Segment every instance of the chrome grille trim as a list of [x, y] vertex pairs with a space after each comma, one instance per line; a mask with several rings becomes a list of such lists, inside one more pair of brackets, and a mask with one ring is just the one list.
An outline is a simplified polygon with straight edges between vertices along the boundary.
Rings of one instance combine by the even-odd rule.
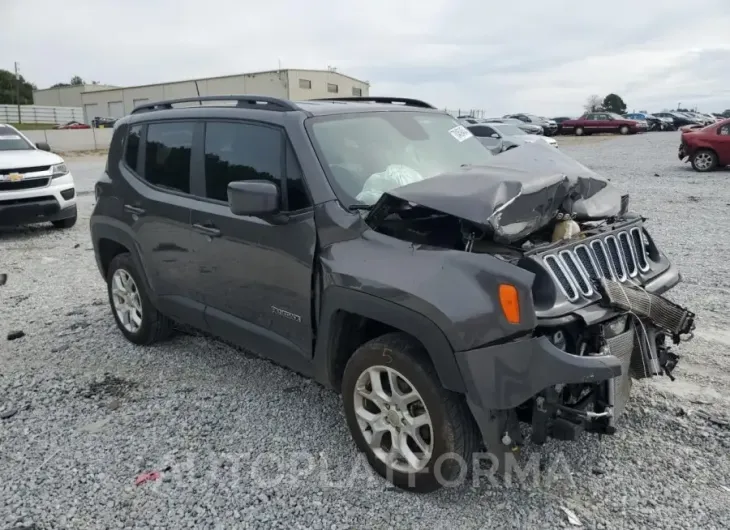
[[[626, 266], [621, 249], [617, 239], [613, 234], [606, 237], [606, 246], [608, 250], [609, 257], [618, 281], [622, 282], [627, 279]], [[615, 250], [615, 255], [610, 251]]]
[[569, 249], [557, 250], [540, 257], [550, 275], [568, 301], [575, 302], [581, 298], [592, 298], [597, 294], [595, 283], [599, 278], [608, 278], [619, 282], [636, 281], [640, 272], [644, 273], [650, 270], [650, 262], [640, 226], [626, 230], [622, 230], [593, 240], [588, 243], [581, 243]]
[[[593, 291], [591, 280], [587, 272], [582, 265], [573, 252], [566, 250], [562, 250], [559, 254], [560, 259], [565, 267], [571, 275], [574, 284], [584, 296], [589, 297], [593, 294], [594, 290]], [[572, 263], [575, 269], [572, 269], [570, 265]], [[576, 270], [579, 277], [576, 277]]]
[[[648, 257], [648, 251], [645, 246], [642, 232], [640, 228], [635, 227], [630, 230], [632, 246], [636, 252], [637, 258], [637, 262], [640, 272], [647, 272], [650, 268]], [[637, 241], [640, 248], [637, 248]]]
[[[543, 258], [543, 260], [547, 266], [547, 269], [560, 289], [569, 301], [574, 302], [579, 299], [578, 290], [577, 286], [576, 286], [571, 274], [555, 255], [548, 255]], [[567, 282], [567, 287], [561, 280], [550, 265], [551, 262], [554, 263], [563, 274]], [[572, 293], [568, 292], [572, 289]]]

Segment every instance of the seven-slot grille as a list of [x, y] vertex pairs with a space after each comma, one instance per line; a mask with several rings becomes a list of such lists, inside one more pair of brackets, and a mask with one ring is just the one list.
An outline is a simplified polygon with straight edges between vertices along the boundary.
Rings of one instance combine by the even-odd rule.
[[581, 296], [590, 297], [595, 293], [593, 282], [602, 277], [622, 282], [635, 277], [641, 272], [649, 271], [648, 251], [642, 232], [642, 228], [634, 227], [629, 230], [613, 233], [602, 239], [595, 239], [585, 244], [580, 244], [568, 250], [564, 250], [542, 257], [543, 261], [566, 297], [572, 302], [578, 300]]

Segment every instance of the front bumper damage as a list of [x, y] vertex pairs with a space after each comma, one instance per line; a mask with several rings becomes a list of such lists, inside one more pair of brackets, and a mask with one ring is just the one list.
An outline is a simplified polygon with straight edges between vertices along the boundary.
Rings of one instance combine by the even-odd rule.
[[594, 286], [602, 298], [592, 311], [594, 318], [600, 311], [605, 319], [593, 319], [589, 325], [582, 319], [575, 320], [581, 336], [591, 339], [572, 346], [572, 354], [556, 346], [548, 333], [538, 334], [499, 344], [468, 351], [456, 352], [457, 360], [465, 380], [468, 404], [479, 427], [488, 450], [497, 454], [516, 451], [523, 442], [520, 422], [526, 422], [532, 425], [531, 442], [540, 444], [550, 437], [565, 440], [575, 440], [582, 431], [612, 434], [629, 398], [632, 380], [662, 375], [671, 377], [679, 358], [668, 344], [692, 339], [695, 315], [656, 293], [652, 294], [641, 288], [603, 279]]

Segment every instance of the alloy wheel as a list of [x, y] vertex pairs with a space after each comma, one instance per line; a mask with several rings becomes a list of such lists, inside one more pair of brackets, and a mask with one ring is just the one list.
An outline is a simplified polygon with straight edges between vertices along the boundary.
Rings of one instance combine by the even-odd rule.
[[113, 308], [122, 326], [130, 333], [136, 333], [142, 325], [142, 305], [139, 290], [132, 276], [125, 269], [117, 269], [112, 276], [112, 284], [111, 288], [113, 304]]
[[358, 425], [365, 439], [375, 456], [393, 470], [406, 473], [414, 473], [420, 471], [427, 465], [433, 454], [434, 444], [434, 434], [432, 421], [423, 399], [412, 383], [396, 370], [383, 366], [372, 366], [361, 373], [355, 386], [354, 395], [354, 407]]
[[704, 152], [698, 153], [695, 158], [695, 163], [696, 167], [700, 170], [705, 170], [709, 169], [712, 165], [714, 160], [712, 155], [705, 151]]

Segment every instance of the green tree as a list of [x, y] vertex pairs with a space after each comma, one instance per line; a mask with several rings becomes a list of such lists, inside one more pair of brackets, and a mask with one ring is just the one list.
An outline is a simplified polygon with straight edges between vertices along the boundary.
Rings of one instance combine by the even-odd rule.
[[726, 109], [722, 114], [725, 118], [730, 118], [730, 109]]
[[[15, 74], [9, 71], [0, 69], [0, 104], [17, 104], [16, 93], [16, 79]], [[20, 74], [20, 104], [33, 104], [33, 92], [36, 88], [35, 85], [27, 81]]]
[[604, 98], [603, 102], [603, 106], [605, 109], [607, 111], [619, 114], [623, 114], [627, 112], [627, 107], [622, 98], [614, 93], [611, 93]]
[[[79, 76], [72, 76], [70, 83], [61, 82], [53, 85], [49, 88], [58, 88], [74, 86], [78, 86], [86, 84], [84, 80]], [[98, 84], [98, 82], [93, 82], [93, 84]]]

